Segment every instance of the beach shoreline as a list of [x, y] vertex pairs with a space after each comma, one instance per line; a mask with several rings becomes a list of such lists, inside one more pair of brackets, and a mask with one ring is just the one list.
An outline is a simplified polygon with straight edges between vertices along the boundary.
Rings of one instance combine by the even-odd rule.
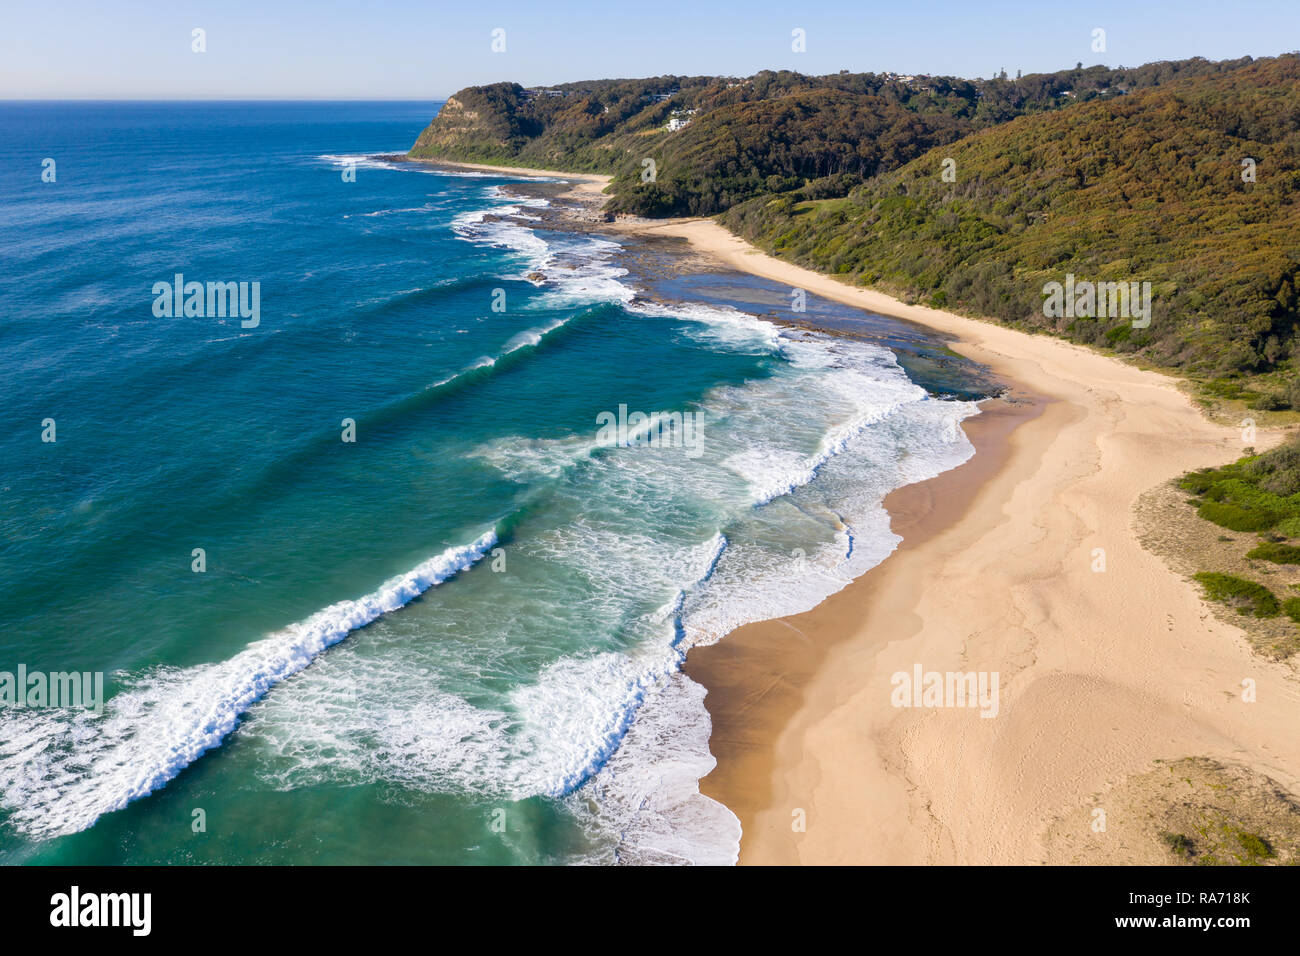
[[604, 190], [612, 180], [612, 176], [604, 174], [567, 172], [524, 167], [511, 167], [487, 164], [410, 157], [400, 155], [381, 155], [381, 158], [405, 162], [420, 163], [448, 169], [526, 177], [537, 179], [562, 179], [572, 181], [572, 187], [559, 193], [558, 197], [582, 207], [593, 207], [601, 205], [606, 198]]
[[[712, 262], [876, 313], [911, 321], [949, 337], [949, 347], [1007, 382], [1012, 401], [990, 400], [964, 426], [978, 453], [965, 465], [889, 494], [885, 506], [903, 542], [889, 558], [807, 613], [741, 626], [716, 644], [690, 650], [685, 672], [707, 688], [716, 769], [701, 781], [701, 791], [728, 806], [743, 821], [740, 863], [1005, 864], [1164, 861], [1155, 846], [1110, 846], [1085, 812], [1162, 763], [1204, 757], [1266, 776], [1291, 793], [1300, 792], [1300, 690], [1294, 665], [1255, 656], [1239, 628], [1212, 615], [1193, 584], [1141, 545], [1133, 511], [1138, 496], [1185, 471], [1235, 460], [1247, 447], [1238, 429], [1208, 421], [1172, 379], [1058, 339], [916, 305], [769, 257], [710, 220], [620, 220], [591, 231], [676, 239]], [[890, 678], [915, 669], [996, 674], [1001, 678], [997, 717], [986, 721], [973, 709], [895, 707]], [[1259, 450], [1280, 441], [1280, 432], [1260, 430], [1251, 443]], [[586, 176], [578, 192], [592, 203], [603, 186]], [[1060, 834], [1063, 822], [1078, 817], [1085, 832]], [[1240, 690], [1245, 679], [1259, 691], [1248, 703]], [[575, 174], [530, 170], [534, 174], [575, 180]]]
[[[706, 219], [631, 226], [628, 231], [685, 238], [695, 250], [737, 269], [952, 335], [951, 349], [985, 366], [1040, 408], [999, 436], [980, 434], [982, 415], [966, 423], [987, 464], [953, 471], [891, 494], [886, 507], [906, 542], [894, 555], [810, 612], [738, 629], [717, 645], [691, 650], [686, 671], [710, 690], [705, 702], [718, 727], [717, 768], [700, 786], [743, 818], [741, 863], [1029, 864], [1088, 861], [1089, 843], [1102, 856], [1105, 835], [1087, 834], [1067, 849], [1046, 839], [1052, 824], [1162, 761], [1207, 757], [1264, 774], [1294, 794], [1300, 787], [1299, 687], [1293, 665], [1254, 656], [1240, 629], [1213, 617], [1192, 584], [1140, 544], [1132, 509], [1141, 493], [1192, 468], [1226, 463], [1246, 453], [1240, 430], [1207, 421], [1172, 379], [1060, 340], [905, 303], [771, 258]], [[1002, 682], [999, 719], [983, 720], [974, 710], [897, 708], [890, 703], [891, 676], [919, 665], [930, 671], [999, 673]], [[779, 677], [800, 672], [791, 633], [799, 633], [824, 655], [802, 685], [780, 693]], [[1243, 701], [1245, 678], [1270, 688], [1269, 700]], [[1274, 444], [1281, 435], [1261, 431], [1252, 441], [1258, 449]], [[742, 725], [766, 726], [762, 733], [734, 733]], [[1147, 858], [1149, 847], [1134, 847], [1131, 858]]]
[[[713, 723], [710, 748], [718, 764], [714, 772], [701, 781], [701, 792], [725, 804], [740, 819], [743, 832], [740, 863], [799, 863], [794, 844], [784, 845], [785, 831], [776, 831], [756, 840], [758, 816], [773, 806], [778, 767], [777, 745], [795, 717], [807, 706], [809, 686], [826, 662], [831, 649], [854, 634], [853, 623], [864, 603], [877, 601], [888, 589], [914, 586], [917, 578], [890, 573], [902, 556], [918, 550], [960, 520], [986, 484], [1007, 468], [1011, 455], [1010, 439], [1017, 429], [1042, 415], [1052, 404], [1042, 396], [1021, 395], [1014, 401], [993, 398], [980, 403], [981, 412], [961, 424], [976, 453], [963, 464], [933, 478], [896, 489], [884, 498], [884, 507], [891, 519], [891, 530], [902, 538], [897, 550], [877, 566], [806, 613], [741, 626], [716, 643], [691, 649], [683, 671], [709, 690], [705, 702]], [[900, 589], [895, 603], [907, 604]]]

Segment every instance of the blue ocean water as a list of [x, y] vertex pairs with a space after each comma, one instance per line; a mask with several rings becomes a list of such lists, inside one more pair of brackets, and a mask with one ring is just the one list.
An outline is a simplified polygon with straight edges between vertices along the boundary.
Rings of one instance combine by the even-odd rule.
[[[684, 652], [745, 622], [809, 608], [885, 557], [898, 542], [879, 503], [888, 490], [956, 466], [973, 451], [958, 425], [975, 404], [926, 390], [882, 344], [785, 328], [713, 292], [666, 305], [640, 300], [613, 240], [545, 230], [539, 200], [511, 199], [509, 177], [448, 172], [373, 158], [407, 149], [437, 108], [429, 103], [0, 103], [0, 391], [7, 413], [0, 439], [0, 672], [103, 672], [107, 699], [100, 711], [53, 706], [0, 707], [0, 861], [50, 863], [414, 863], [733, 862], [740, 833], [734, 815], [697, 791], [711, 764], [703, 689], [678, 672]], [[256, 282], [257, 317], [160, 309], [157, 285]], [[634, 413], [675, 413], [696, 424], [651, 443]], [[612, 441], [599, 423], [632, 416]]]

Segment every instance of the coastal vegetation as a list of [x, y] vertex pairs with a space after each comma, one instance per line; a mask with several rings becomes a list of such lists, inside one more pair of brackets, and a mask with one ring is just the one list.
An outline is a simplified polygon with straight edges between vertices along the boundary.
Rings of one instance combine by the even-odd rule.
[[1162, 831], [1159, 835], [1162, 841], [1175, 856], [1186, 862], [1194, 862], [1200, 865], [1259, 865], [1275, 859], [1278, 854], [1269, 841], [1262, 835], [1221, 823], [1215, 832], [1206, 827], [1206, 836], [1195, 839], [1185, 834]]
[[1231, 530], [1258, 533], [1271, 532], [1272, 537], [1252, 550], [1248, 556], [1285, 564], [1300, 563], [1294, 559], [1300, 547], [1281, 543], [1287, 539], [1300, 539], [1300, 438], [1293, 439], [1262, 455], [1249, 455], [1222, 467], [1204, 469], [1187, 474], [1179, 482], [1179, 487], [1195, 496], [1199, 516]]
[[1226, 574], [1210, 572], [1202, 572], [1195, 575], [1195, 579], [1203, 585], [1208, 599], [1237, 605], [1239, 613], [1252, 613], [1257, 617], [1272, 617], [1278, 615], [1279, 607], [1276, 598], [1268, 589], [1254, 582]]
[[[457, 92], [418, 140], [410, 156], [610, 173], [610, 210], [644, 216], [716, 215], [728, 229], [780, 258], [915, 302], [1060, 336], [1180, 374], [1192, 382], [1203, 405], [1255, 409], [1262, 417], [1300, 407], [1300, 54], [1269, 59], [1162, 63], [1132, 69], [1082, 68], [1035, 76], [986, 80], [847, 73], [822, 77], [768, 71], [747, 79], [675, 76], [569, 84], [539, 91], [504, 83]], [[1294, 440], [1273, 451], [1184, 476], [1178, 485], [1196, 508], [1189, 520], [1233, 532], [1194, 550], [1204, 563], [1189, 569], [1210, 600], [1241, 613], [1259, 651], [1282, 659], [1300, 650], [1300, 441]], [[1149, 311], [1045, 309], [1049, 289], [1078, 282], [1145, 287]]]
[[[1300, 408], [1300, 357], [1296, 341], [1300, 272], [1300, 56], [1214, 62], [1198, 59], [1113, 69], [1101, 66], [990, 80], [848, 72], [818, 77], [769, 70], [745, 79], [679, 76], [572, 83], [541, 90], [501, 83], [458, 91], [418, 139], [410, 156], [611, 174], [611, 211], [646, 216], [717, 215], [729, 229], [781, 258], [922, 303], [1055, 334], [1185, 375], [1198, 384], [1202, 401], [1245, 405], [1265, 413]], [[1069, 276], [1090, 282], [1149, 283], [1151, 310], [1140, 322], [1128, 314], [1044, 315], [1045, 287]]]
[[[605, 173], [615, 177], [613, 207], [619, 211], [651, 216], [716, 214], [748, 198], [805, 189], [818, 198], [842, 196], [869, 177], [900, 166], [930, 148], [1025, 115], [1048, 112], [1099, 99], [1112, 99], [1182, 78], [1227, 73], [1250, 60], [1215, 62], [1197, 58], [1128, 68], [1089, 67], [1021, 77], [966, 80], [955, 77], [843, 72], [827, 76], [807, 76], [789, 71], [763, 71], [749, 78], [664, 76], [645, 79], [586, 81], [539, 89], [506, 82], [464, 89], [452, 95], [410, 151], [410, 156]], [[646, 158], [656, 165], [653, 180], [644, 176]]]
[[[1150, 771], [1132, 774], [1079, 810], [1060, 819], [1048, 832], [1048, 843], [1059, 848], [1055, 858], [1062, 862], [1098, 865], [1289, 866], [1300, 864], [1300, 808], [1286, 788], [1260, 771], [1237, 762], [1225, 762], [1206, 756], [1189, 756], [1170, 761], [1158, 758]], [[1080, 840], [1073, 833], [1088, 821], [1097, 806], [1105, 806], [1108, 823], [1105, 840]]]
[[[1239, 765], [1226, 765], [1204, 756], [1173, 761], [1154, 773], [1139, 779], [1138, 791], [1147, 791], [1145, 804], [1157, 822], [1156, 836], [1170, 862], [1186, 865], [1223, 866], [1295, 865], [1300, 859], [1300, 809], [1289, 794], [1273, 780]], [[1151, 800], [1153, 786], [1166, 794], [1164, 801]], [[1162, 808], [1149, 807], [1151, 803], [1166, 803]]]
[[[1205, 74], [1120, 98], [1095, 101], [1046, 114], [1023, 117], [935, 150], [856, 187], [842, 199], [821, 199], [799, 192], [749, 200], [730, 209], [721, 220], [732, 230], [782, 258], [938, 308], [954, 309], [1122, 353], [1202, 382], [1212, 397], [1236, 399], [1263, 411], [1300, 407], [1296, 357], [1297, 287], [1300, 273], [1300, 58], [1287, 56], [1216, 74]], [[1135, 321], [1133, 315], [1049, 316], [1044, 308], [1046, 286], [1069, 276], [1096, 282], [1149, 282], [1152, 294], [1150, 321]], [[945, 160], [952, 160], [955, 182], [942, 178]]]
[[[1202, 587], [1207, 599], [1235, 609], [1239, 614], [1259, 618], [1286, 618], [1300, 624], [1300, 575], [1296, 574], [1300, 563], [1300, 437], [1295, 437], [1263, 455], [1249, 454], [1227, 465], [1188, 473], [1176, 482], [1179, 490], [1192, 496], [1186, 500], [1195, 510], [1194, 522], [1204, 521], [1254, 538], [1242, 555], [1242, 541], [1220, 534], [1219, 545], [1210, 550], [1196, 549], [1201, 561], [1217, 561], [1214, 570], [1200, 570], [1192, 576]], [[1286, 656], [1300, 649], [1300, 633], [1291, 633], [1271, 644], [1271, 651], [1278, 656]], [[1236, 561], [1226, 560], [1234, 553], [1240, 554]]]

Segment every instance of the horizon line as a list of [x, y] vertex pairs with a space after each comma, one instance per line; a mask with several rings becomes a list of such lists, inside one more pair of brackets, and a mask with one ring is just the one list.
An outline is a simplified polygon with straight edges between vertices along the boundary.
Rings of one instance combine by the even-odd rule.
[[262, 102], [268, 103], [335, 102], [418, 103], [443, 102], [452, 94], [439, 97], [351, 97], [347, 96], [331, 97], [238, 97], [222, 96], [185, 98], [175, 97], [0, 97], [0, 104], [9, 103], [239, 103]]
[[[150, 95], [101, 97], [91, 96], [0, 96], [0, 103], [179, 103], [220, 102], [235, 103], [268, 102], [296, 103], [303, 102], [445, 102], [454, 92], [425, 96], [407, 95], [377, 96], [286, 96], [266, 95], [238, 96], [222, 94], [183, 97]], [[842, 69], [831, 73], [806, 73], [797, 70], [764, 68], [747, 75], [667, 73], [636, 77], [621, 76], [593, 77], [577, 80], [551, 81], [531, 85], [545, 87], [564, 86], [587, 82], [640, 81], [672, 76], [683, 78], [749, 79], [763, 73], [793, 73], [812, 78], [829, 77], [844, 73], [881, 76], [903, 75], [896, 71]], [[1300, 55], [1300, 48], [1272, 54], [1251, 54], [1215, 59], [1199, 54], [1184, 57], [1149, 60], [1136, 65], [1094, 63], [1086, 66], [1079, 65], [1025, 74], [1016, 78], [1023, 79], [1076, 70], [1087, 71], [1098, 68], [1105, 70], [1131, 70], [1162, 63], [1172, 63], [1200, 60], [1211, 63], [1224, 63], [1246, 59], [1253, 61]], [[988, 82], [1003, 78], [995, 74], [991, 76], [938, 73], [919, 73], [914, 76]], [[528, 88], [533, 87], [517, 80], [506, 79], [493, 82], [511, 83]], [[494, 84], [478, 83], [469, 86], [478, 87]]]

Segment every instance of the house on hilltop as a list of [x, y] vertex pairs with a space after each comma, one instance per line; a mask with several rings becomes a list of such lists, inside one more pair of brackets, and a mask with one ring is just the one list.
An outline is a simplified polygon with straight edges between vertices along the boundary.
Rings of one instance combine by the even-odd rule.
[[670, 113], [669, 119], [667, 125], [667, 131], [672, 132], [682, 129], [691, 122], [691, 117], [699, 111], [695, 109], [687, 110], [675, 110]]

